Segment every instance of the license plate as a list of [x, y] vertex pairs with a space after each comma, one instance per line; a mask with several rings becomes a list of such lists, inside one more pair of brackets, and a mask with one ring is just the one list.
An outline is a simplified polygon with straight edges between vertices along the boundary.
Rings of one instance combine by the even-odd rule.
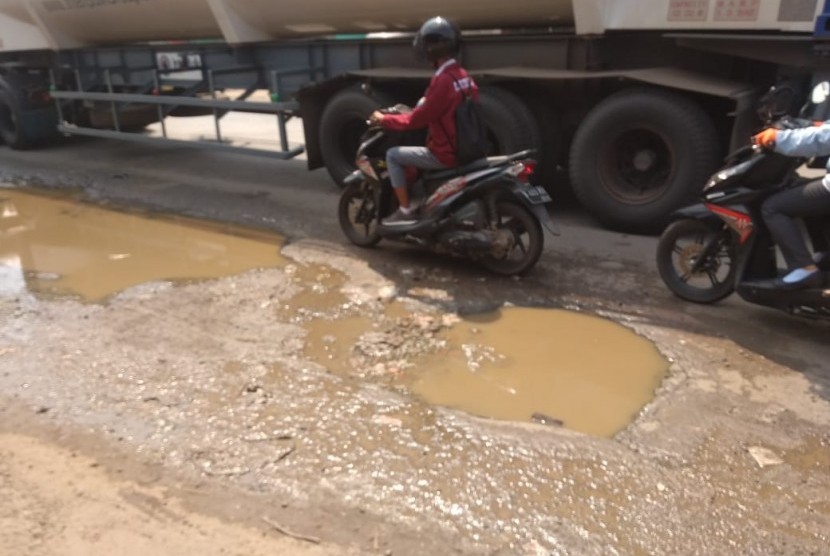
[[542, 186], [528, 186], [521, 189], [521, 192], [531, 204], [542, 204], [551, 202], [552, 200], [550, 196]]

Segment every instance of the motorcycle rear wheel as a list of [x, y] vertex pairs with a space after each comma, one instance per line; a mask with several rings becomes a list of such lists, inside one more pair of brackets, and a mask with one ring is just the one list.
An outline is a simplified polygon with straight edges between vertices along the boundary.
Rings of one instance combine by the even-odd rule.
[[501, 257], [489, 256], [483, 258], [480, 263], [490, 271], [505, 276], [519, 275], [528, 272], [536, 263], [540, 257], [543, 250], [544, 240], [542, 228], [536, 216], [524, 206], [514, 202], [504, 201], [497, 201], [495, 205], [494, 224], [496, 229], [510, 231], [513, 236], [514, 243], [508, 252]]
[[355, 245], [366, 248], [374, 246], [382, 239], [378, 232], [380, 195], [378, 186], [366, 181], [354, 183], [349, 185], [342, 191], [338, 207], [338, 218], [341, 229], [349, 240]]
[[[677, 296], [688, 301], [703, 304], [711, 304], [726, 298], [734, 291], [737, 268], [736, 264], [735, 237], [728, 229], [716, 229], [698, 220], [684, 219], [675, 222], [668, 226], [659, 239], [657, 250], [657, 266], [661, 277], [668, 288]], [[698, 258], [712, 241], [718, 242], [717, 246], [697, 270], [691, 270]]]

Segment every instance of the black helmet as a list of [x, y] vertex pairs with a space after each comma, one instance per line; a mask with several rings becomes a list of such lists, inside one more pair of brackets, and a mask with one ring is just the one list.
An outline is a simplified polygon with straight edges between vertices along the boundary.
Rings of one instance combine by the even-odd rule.
[[418, 55], [432, 62], [457, 55], [461, 44], [461, 33], [456, 25], [443, 17], [435, 17], [426, 21], [421, 27], [415, 37], [413, 45]]

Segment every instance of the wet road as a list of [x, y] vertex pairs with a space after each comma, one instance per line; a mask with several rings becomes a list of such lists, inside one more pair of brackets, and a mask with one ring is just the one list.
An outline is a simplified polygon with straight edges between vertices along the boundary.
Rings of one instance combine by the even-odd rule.
[[[694, 307], [673, 298], [660, 284], [652, 263], [655, 239], [600, 231], [574, 207], [554, 209], [562, 236], [551, 237], [537, 271], [521, 280], [495, 278], [464, 263], [390, 245], [370, 252], [350, 247], [341, 237], [334, 218], [337, 194], [324, 171], [307, 173], [302, 162], [274, 162], [226, 154], [78, 140], [40, 152], [0, 152], [2, 175], [13, 182], [58, 187], [76, 186], [97, 202], [217, 219], [277, 231], [287, 237], [287, 255], [310, 264], [339, 264], [352, 317], [373, 311], [379, 294], [406, 299], [416, 336], [439, 339], [428, 319], [493, 310], [506, 304], [560, 308], [612, 318], [654, 342], [673, 365], [653, 400], [631, 426], [610, 440], [572, 434], [554, 427], [486, 422], [421, 403], [390, 385], [388, 360], [376, 379], [327, 373], [304, 362], [299, 332], [258, 317], [264, 299], [289, 304], [303, 284], [327, 284], [318, 274], [296, 281], [284, 270], [171, 290], [160, 287], [140, 288], [109, 306], [56, 304], [34, 309], [19, 301], [12, 307], [14, 327], [4, 329], [1, 365], [26, 371], [26, 389], [9, 369], [0, 382], [4, 395], [43, 404], [53, 424], [73, 419], [109, 437], [133, 438], [170, 468], [197, 470], [205, 478], [230, 480], [253, 492], [289, 494], [292, 501], [321, 495], [306, 485], [311, 477], [346, 506], [398, 517], [406, 525], [429, 532], [457, 552], [476, 554], [676, 554], [693, 545], [696, 553], [820, 553], [827, 542], [830, 460], [828, 456], [830, 327], [732, 301], [713, 307]], [[34, 326], [48, 348], [30, 349], [33, 359], [24, 358], [26, 326]], [[105, 393], [95, 394], [99, 373], [87, 365], [120, 371]], [[401, 544], [395, 554], [418, 554], [415, 544]], [[80, 316], [85, 325], [66, 329], [59, 324]], [[557, 334], [541, 329], [538, 337], [555, 345]], [[391, 345], [409, 346], [406, 333]], [[88, 408], [73, 415], [71, 401]], [[375, 346], [388, 344], [388, 335], [375, 338]], [[55, 372], [47, 362], [62, 361]]]
[[[187, 148], [167, 148], [74, 138], [69, 142], [38, 151], [0, 150], [0, 178], [15, 183], [64, 188], [77, 187], [93, 200], [223, 221], [276, 231], [291, 241], [308, 240], [332, 242], [371, 262], [380, 272], [396, 273], [396, 267], [439, 265], [459, 274], [458, 280], [473, 282], [473, 294], [460, 302], [474, 311], [481, 306], [495, 307], [524, 295], [529, 303], [559, 305], [574, 292], [608, 306], [632, 300], [667, 309], [667, 324], [728, 338], [746, 348], [790, 367], [818, 373], [830, 367], [830, 345], [826, 342], [828, 327], [822, 323], [793, 317], [744, 303], [735, 296], [716, 306], [697, 306], [675, 299], [661, 283], [654, 264], [656, 238], [603, 231], [565, 194], [561, 204], [554, 204], [553, 215], [561, 231], [560, 237], [546, 236], [546, 249], [538, 268], [520, 290], [458, 262], [388, 243], [378, 250], [360, 250], [347, 244], [336, 222], [337, 190], [323, 168], [309, 173], [302, 157], [288, 162]], [[570, 281], [573, 262], [588, 272], [578, 285]], [[301, 141], [301, 133], [292, 126], [292, 138]], [[490, 289], [479, 284], [498, 285]]]

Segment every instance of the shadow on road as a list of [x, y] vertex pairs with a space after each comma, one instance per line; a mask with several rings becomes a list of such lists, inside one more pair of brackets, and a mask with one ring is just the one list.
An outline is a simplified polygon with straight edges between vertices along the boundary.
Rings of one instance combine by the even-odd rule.
[[564, 308], [613, 315], [651, 325], [735, 342], [735, 349], [752, 352], [803, 374], [811, 383], [814, 394], [830, 400], [830, 321], [808, 319], [745, 303], [735, 296], [715, 305], [695, 305], [676, 298], [662, 285], [655, 269], [633, 264], [610, 265], [606, 261], [571, 252], [558, 251], [556, 245], [548, 247], [539, 265], [527, 276], [519, 278], [505, 278], [494, 275], [471, 262], [431, 253], [417, 248], [382, 242], [378, 248], [369, 250], [347, 247], [353, 255], [367, 260], [373, 269], [395, 283], [398, 291], [417, 298], [420, 290], [443, 289], [449, 294], [448, 300], [438, 301], [425, 296], [421, 300], [461, 314], [489, 312], [509, 303], [518, 306]]

